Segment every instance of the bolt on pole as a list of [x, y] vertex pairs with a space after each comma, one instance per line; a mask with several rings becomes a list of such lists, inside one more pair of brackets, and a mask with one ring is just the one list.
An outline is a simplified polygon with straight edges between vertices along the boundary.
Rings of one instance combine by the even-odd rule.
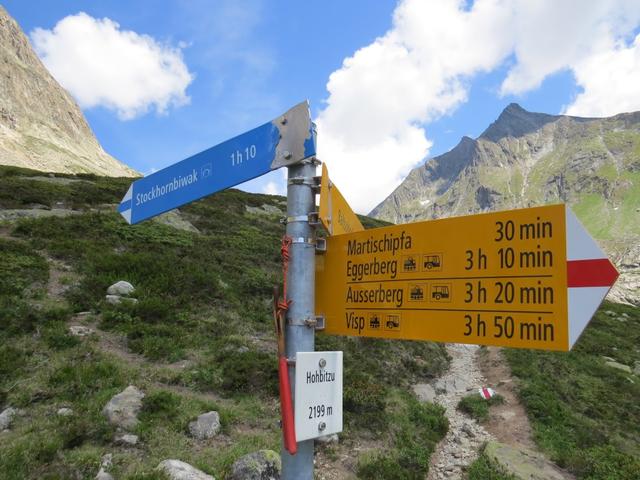
[[[287, 222], [286, 235], [292, 239], [287, 282], [288, 288], [288, 298], [291, 302], [287, 314], [286, 339], [286, 354], [289, 359], [295, 359], [297, 352], [310, 352], [315, 350], [315, 329], [307, 322], [315, 317], [315, 228], [307, 221], [300, 221], [301, 218], [307, 218], [308, 214], [315, 211], [315, 194], [312, 186], [316, 171], [316, 159], [310, 159], [288, 167], [287, 208], [287, 216], [291, 221]], [[313, 480], [314, 439], [297, 443], [297, 454], [292, 456], [283, 448], [281, 452], [283, 480]], [[295, 390], [295, 366], [289, 366], [289, 374], [293, 398]]]

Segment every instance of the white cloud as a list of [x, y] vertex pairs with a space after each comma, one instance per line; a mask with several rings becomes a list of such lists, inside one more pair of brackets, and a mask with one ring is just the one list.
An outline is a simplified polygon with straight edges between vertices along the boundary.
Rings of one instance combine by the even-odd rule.
[[283, 192], [282, 184], [281, 183], [277, 183], [274, 181], [269, 181], [263, 188], [263, 193], [270, 195], [286, 195], [286, 192]]
[[618, 45], [614, 49], [601, 52], [585, 59], [574, 67], [574, 71], [577, 83], [583, 88], [583, 93], [579, 94], [574, 101], [566, 110], [565, 114], [580, 116], [610, 116], [619, 113], [640, 110], [640, 34], [631, 46]]
[[185, 105], [189, 100], [185, 90], [194, 78], [183, 61], [181, 48], [159, 43], [152, 37], [121, 29], [119, 24], [107, 18], [97, 19], [82, 12], [61, 19], [52, 30], [37, 28], [31, 34], [31, 39], [36, 51], [53, 76], [72, 94], [83, 108], [102, 106], [116, 111], [121, 119], [130, 119], [143, 114], [153, 107], [159, 113], [165, 113], [170, 106]]
[[471, 81], [478, 73], [491, 71], [509, 62], [510, 67], [501, 87], [501, 94], [518, 94], [537, 88], [547, 76], [562, 70], [571, 70], [586, 92], [576, 99], [576, 106], [596, 103], [620, 106], [621, 102], [605, 96], [603, 73], [596, 67], [603, 62], [629, 79], [619, 97], [630, 94], [636, 109], [640, 108], [640, 82], [632, 82], [631, 71], [637, 71], [637, 47], [626, 48], [625, 39], [640, 22], [640, 3], [622, 0], [537, 0], [477, 0], [469, 7], [464, 0], [442, 0], [435, 2], [402, 0], [395, 9], [392, 28], [381, 37], [344, 60], [342, 67], [331, 74], [327, 86], [329, 94], [325, 107], [318, 116], [319, 158], [328, 164], [331, 176], [353, 207], [360, 212], [367, 212], [390, 193], [416, 164], [425, 157], [431, 144], [423, 127], [435, 119], [449, 113], [466, 100]]

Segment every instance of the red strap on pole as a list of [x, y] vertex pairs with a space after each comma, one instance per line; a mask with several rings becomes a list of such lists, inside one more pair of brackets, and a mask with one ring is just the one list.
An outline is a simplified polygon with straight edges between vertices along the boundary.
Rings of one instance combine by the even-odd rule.
[[293, 406], [285, 347], [285, 316], [291, 302], [287, 298], [287, 276], [289, 256], [289, 248], [292, 242], [290, 237], [285, 236], [282, 241], [281, 251], [282, 257], [283, 279], [283, 298], [280, 299], [278, 288], [274, 288], [274, 316], [276, 332], [278, 343], [280, 398], [282, 430], [283, 430], [283, 440], [285, 449], [292, 455], [297, 454], [297, 444], [295, 432], [295, 427]]
[[284, 357], [280, 357], [279, 362], [280, 396], [281, 411], [284, 446], [287, 451], [294, 456], [297, 452], [297, 444], [295, 430], [294, 418], [288, 370], [287, 359]]

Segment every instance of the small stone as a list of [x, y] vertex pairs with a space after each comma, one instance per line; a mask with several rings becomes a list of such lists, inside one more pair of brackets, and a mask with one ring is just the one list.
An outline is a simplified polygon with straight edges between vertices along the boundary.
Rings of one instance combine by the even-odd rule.
[[189, 429], [191, 436], [197, 439], [202, 440], [211, 438], [219, 432], [221, 427], [219, 414], [215, 410], [198, 416], [197, 420], [189, 423]]
[[133, 293], [135, 289], [131, 283], [124, 281], [119, 281], [107, 288], [107, 295], [128, 296]]
[[4, 430], [9, 429], [17, 413], [18, 413], [16, 409], [9, 407], [0, 413], [0, 431]]
[[281, 461], [279, 453], [269, 450], [261, 450], [244, 456], [239, 459], [232, 465], [230, 474], [226, 480], [279, 480], [281, 473]]
[[156, 469], [164, 472], [172, 480], [216, 480], [213, 476], [207, 474], [185, 462], [173, 459], [169, 459], [161, 462]]
[[97, 475], [96, 474], [95, 480], [114, 480], [114, 478], [102, 468], [101, 468]]
[[70, 329], [69, 330], [70, 334], [74, 336], [83, 337], [91, 335], [94, 331], [90, 328], [85, 326], [79, 325], [73, 325], [68, 328]]
[[116, 437], [115, 442], [122, 445], [127, 446], [135, 446], [138, 444], [139, 438], [137, 435], [131, 434], [126, 434]]
[[65, 407], [63, 407], [57, 410], [57, 415], [60, 416], [67, 417], [73, 415], [73, 413], [74, 413], [72, 409]]
[[106, 454], [101, 457], [101, 467], [105, 469], [108, 469], [112, 467], [113, 454], [109, 453]]
[[323, 444], [339, 443], [339, 438], [337, 434], [333, 434], [329, 435], [323, 436], [316, 438], [316, 442]]
[[613, 317], [617, 315], [616, 313], [610, 310], [606, 310], [604, 313], [609, 316]]
[[134, 428], [138, 422], [137, 416], [142, 406], [142, 400], [145, 395], [138, 389], [134, 386], [128, 386], [124, 391], [114, 396], [103, 409], [103, 413], [112, 425], [125, 429]]

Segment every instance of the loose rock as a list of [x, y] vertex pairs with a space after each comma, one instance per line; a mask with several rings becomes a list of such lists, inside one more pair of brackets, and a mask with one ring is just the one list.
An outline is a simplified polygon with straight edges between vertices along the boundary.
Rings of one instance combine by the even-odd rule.
[[135, 289], [131, 283], [124, 281], [119, 281], [107, 288], [107, 295], [127, 296], [133, 293]]
[[79, 325], [73, 325], [68, 328], [70, 329], [69, 330], [70, 334], [74, 336], [83, 337], [91, 335], [94, 331], [90, 328], [85, 326]]
[[233, 464], [228, 480], [279, 480], [281, 475], [281, 462], [280, 455], [271, 450], [261, 450], [242, 457]]
[[142, 406], [142, 400], [145, 395], [138, 389], [134, 386], [128, 386], [124, 391], [114, 396], [103, 409], [103, 413], [111, 424], [124, 429], [129, 429], [135, 427], [138, 422], [137, 416]]
[[105, 299], [107, 303], [115, 305], [123, 303], [129, 303], [134, 304], [138, 303], [138, 300], [134, 298], [123, 297], [118, 295], [106, 295]]
[[113, 476], [104, 470], [104, 468], [100, 468], [100, 469], [97, 475], [96, 474], [95, 480], [114, 480]]
[[545, 458], [542, 454], [525, 449], [512, 447], [495, 441], [491, 441], [486, 444], [485, 453], [488, 457], [514, 475], [518, 478], [527, 479], [565, 480], [566, 476], [554, 465]]
[[202, 440], [211, 438], [219, 432], [221, 427], [219, 414], [215, 410], [198, 416], [197, 420], [189, 423], [189, 429], [191, 436], [197, 439]]
[[179, 460], [170, 459], [162, 461], [158, 466], [157, 469], [166, 473], [171, 480], [216, 480], [213, 476], [207, 474], [186, 463]]
[[15, 417], [18, 412], [14, 408], [10, 407], [0, 413], [0, 431], [7, 429], [9, 429]]
[[72, 409], [65, 407], [61, 407], [63, 408], [58, 409], [57, 414], [59, 416], [67, 417], [73, 415], [73, 413], [74, 413]]
[[116, 437], [115, 442], [122, 445], [127, 446], [135, 446], [137, 445], [139, 441], [139, 437], [137, 435], [129, 434], [125, 434], [120, 436]]
[[330, 434], [332, 435], [327, 435], [316, 438], [316, 442], [323, 444], [339, 443], [339, 438], [337, 434]]
[[104, 455], [103, 455], [101, 459], [101, 467], [107, 470], [112, 467], [113, 455], [114, 454], [108, 453]]

